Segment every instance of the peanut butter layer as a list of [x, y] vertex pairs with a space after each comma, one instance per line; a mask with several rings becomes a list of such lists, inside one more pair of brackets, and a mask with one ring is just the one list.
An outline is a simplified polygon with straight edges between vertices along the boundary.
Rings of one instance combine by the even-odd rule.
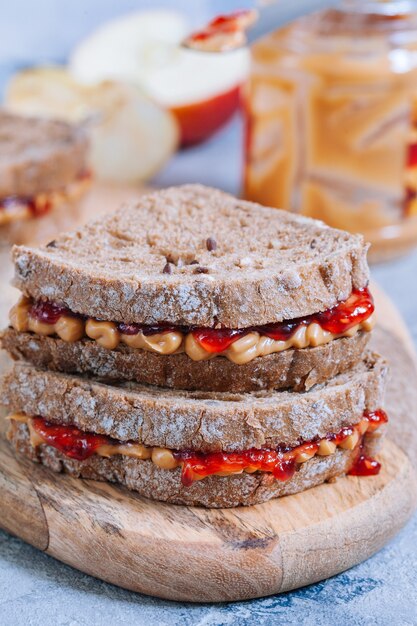
[[149, 351], [133, 349], [121, 343], [115, 351], [107, 350], [87, 337], [75, 342], [65, 342], [57, 336], [43, 336], [21, 332], [9, 327], [0, 336], [0, 345], [17, 361], [25, 361], [49, 370], [93, 376], [110, 383], [123, 380], [173, 389], [218, 392], [243, 393], [271, 389], [282, 390], [307, 391], [317, 384], [323, 383], [337, 375], [350, 370], [361, 360], [372, 333], [362, 331], [351, 337], [340, 338], [324, 345], [301, 350], [293, 349], [259, 358], [238, 366], [226, 358], [193, 361], [184, 352], [165, 356]]
[[[177, 458], [172, 450], [162, 447], [152, 447], [137, 443], [126, 442], [120, 443], [111, 442], [100, 446], [93, 453], [107, 458], [117, 455], [122, 455], [142, 460], [150, 460], [161, 469], [171, 470], [182, 466], [183, 461]], [[306, 446], [303, 444], [283, 453], [283, 458], [294, 459], [297, 465], [303, 464], [316, 456], [329, 456], [335, 453], [338, 448], [352, 451], [359, 443], [370, 427], [369, 420], [365, 418], [349, 428], [345, 437], [337, 444], [327, 437], [317, 441], [317, 450], [305, 450]], [[50, 445], [35, 429], [33, 425], [33, 418], [21, 412], [9, 415], [8, 420], [27, 424], [30, 436], [30, 444], [35, 448], [43, 444]], [[212, 475], [227, 476], [244, 472], [253, 473], [254, 470], [249, 467], [245, 470], [217, 472]]]
[[340, 337], [351, 337], [361, 330], [368, 332], [375, 326], [375, 316], [373, 315], [341, 334], [335, 334], [325, 330], [316, 322], [298, 328], [294, 334], [285, 341], [274, 340], [255, 331], [250, 332], [234, 342], [223, 352], [209, 352], [196, 341], [192, 333], [178, 330], [146, 335], [142, 332], [133, 335], [121, 333], [114, 322], [94, 320], [90, 318], [86, 320], [71, 315], [62, 315], [55, 324], [44, 323], [28, 314], [33, 303], [30, 299], [23, 297], [10, 311], [10, 323], [17, 332], [32, 332], [42, 336], [57, 335], [63, 340], [69, 342], [78, 341], [87, 336], [106, 349], [113, 350], [121, 343], [133, 348], [165, 355], [177, 354], [183, 352], [194, 361], [206, 360], [221, 356], [238, 365], [243, 365], [258, 357], [278, 353], [291, 348], [303, 348], [320, 346]]

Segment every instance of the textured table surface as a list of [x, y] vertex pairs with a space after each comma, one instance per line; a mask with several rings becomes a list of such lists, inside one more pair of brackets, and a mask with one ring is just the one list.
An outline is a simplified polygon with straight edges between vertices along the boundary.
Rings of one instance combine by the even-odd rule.
[[[279, 596], [247, 602], [216, 605], [183, 605], [137, 595], [101, 582], [60, 563], [14, 538], [0, 531], [0, 625], [5, 626], [66, 626], [114, 624], [181, 625], [215, 626], [224, 624], [234, 626], [281, 624], [302, 626], [317, 625], [357, 626], [368, 625], [401, 626], [417, 624], [417, 515], [385, 549], [366, 562], [339, 576], [306, 588]], [[155, 184], [165, 185], [196, 181], [217, 186], [233, 192], [238, 192], [240, 172], [239, 145], [239, 124], [235, 122], [205, 146], [179, 154], [158, 177]], [[373, 268], [374, 277], [395, 302], [402, 313], [416, 343], [417, 339], [417, 253], [402, 260]], [[33, 50], [38, 50], [38, 58], [51, 53], [34, 40], [17, 48], [15, 32], [8, 27], [7, 37], [0, 42], [0, 87], [6, 75], [13, 71], [10, 62], [5, 62], [5, 51], [14, 46], [23, 55], [13, 63], [14, 67], [33, 57]], [[17, 0], [6, 10], [14, 17], [13, 25], [27, 3]], [[105, 7], [108, 15], [116, 4], [106, 0], [88, 0], [85, 6]], [[69, 11], [78, 3], [65, 1], [55, 5], [58, 21], [61, 8]], [[153, 3], [120, 1], [126, 8]], [[39, 10], [45, 9], [49, 2], [41, 0]]]

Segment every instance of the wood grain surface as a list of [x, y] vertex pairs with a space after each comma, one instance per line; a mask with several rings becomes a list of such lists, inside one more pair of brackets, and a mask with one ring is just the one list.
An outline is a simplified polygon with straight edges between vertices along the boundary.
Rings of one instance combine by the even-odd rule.
[[[254, 507], [218, 510], [178, 506], [149, 501], [120, 487], [58, 475], [23, 458], [15, 458], [4, 438], [0, 436], [0, 487], [2, 495], [0, 526], [58, 559], [94, 576], [132, 590], [169, 599], [198, 602], [248, 599], [278, 593], [306, 585], [338, 573], [362, 561], [381, 548], [408, 520], [416, 506], [416, 477], [414, 467], [417, 449], [417, 365], [411, 339], [396, 309], [386, 296], [374, 286], [380, 323], [373, 340], [373, 347], [388, 357], [392, 365], [386, 405], [391, 419], [389, 437], [381, 455], [383, 468], [379, 476], [365, 478], [345, 477], [302, 493], [271, 501]], [[6, 324], [7, 311], [17, 295], [5, 283], [11, 275], [10, 265], [5, 257], [0, 259], [2, 296], [0, 303], [1, 325]], [[7, 359], [3, 354], [1, 367], [7, 366]]]
[[246, 599], [287, 591], [336, 574], [360, 562], [381, 548], [407, 521], [415, 507], [415, 473], [406, 455], [391, 442], [387, 442], [381, 457], [383, 468], [379, 476], [370, 478], [345, 477], [332, 484], [326, 484], [295, 495], [247, 508], [212, 510], [153, 502], [110, 484], [79, 480], [54, 473], [25, 459], [13, 462], [7, 442], [3, 438], [0, 442], [0, 479], [3, 496], [0, 523], [2, 527], [60, 560], [87, 573], [131, 590], [174, 600], [193, 601], [217, 601]]

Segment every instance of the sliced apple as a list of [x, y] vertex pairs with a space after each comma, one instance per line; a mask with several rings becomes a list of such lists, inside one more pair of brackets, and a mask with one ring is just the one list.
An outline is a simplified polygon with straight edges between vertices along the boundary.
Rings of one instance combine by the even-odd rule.
[[210, 136], [227, 121], [239, 106], [239, 88], [246, 79], [250, 65], [250, 55], [246, 48], [223, 54], [207, 53], [184, 48], [180, 44], [189, 30], [182, 15], [172, 11], [141, 11], [115, 20], [101, 27], [77, 47], [70, 58], [70, 71], [78, 81], [89, 84], [108, 79], [124, 80], [138, 86], [155, 101], [172, 111], [180, 123], [182, 144], [196, 143]]
[[178, 120], [181, 130], [181, 142], [183, 146], [189, 146], [203, 141], [209, 137], [225, 124], [239, 106], [241, 88], [239, 85], [226, 92], [203, 101], [187, 105], [172, 108], [171, 110]]
[[5, 105], [10, 110], [25, 115], [35, 115], [53, 117], [74, 123], [85, 123], [91, 134], [91, 163], [97, 177], [103, 180], [121, 183], [133, 183], [146, 180], [156, 173], [165, 162], [175, 151], [178, 145], [179, 133], [178, 125], [174, 116], [142, 94], [135, 87], [122, 83], [108, 81], [89, 86], [78, 84], [63, 67], [31, 69], [20, 73], [10, 80], [6, 93]]

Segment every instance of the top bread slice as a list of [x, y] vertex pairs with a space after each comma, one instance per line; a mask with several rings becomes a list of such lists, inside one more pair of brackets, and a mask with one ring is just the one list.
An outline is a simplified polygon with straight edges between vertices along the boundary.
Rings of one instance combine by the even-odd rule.
[[97, 319], [144, 324], [167, 322], [193, 326], [240, 328], [292, 319], [327, 309], [349, 296], [353, 288], [363, 288], [369, 281], [369, 272], [366, 260], [367, 247], [360, 236], [329, 228], [320, 222], [282, 211], [239, 200], [225, 193], [198, 185], [187, 185], [145, 195], [135, 204], [126, 206], [110, 216], [99, 219], [72, 233], [64, 234], [41, 248], [15, 247], [13, 253], [15, 265], [14, 285], [28, 296], [52, 300], [74, 311]]

